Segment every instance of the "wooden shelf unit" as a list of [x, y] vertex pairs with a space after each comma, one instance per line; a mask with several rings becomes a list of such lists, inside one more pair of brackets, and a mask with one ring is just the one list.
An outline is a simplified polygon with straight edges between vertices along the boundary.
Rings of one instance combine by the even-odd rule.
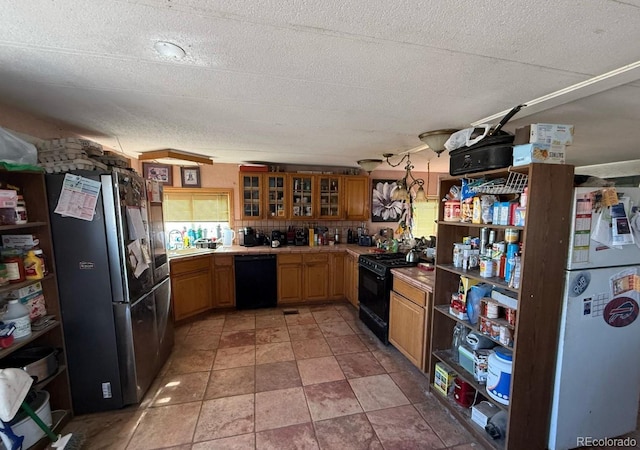
[[36, 385], [36, 388], [44, 388], [50, 395], [50, 406], [52, 410], [61, 410], [65, 412], [58, 425], [60, 430], [73, 416], [68, 373], [66, 364], [64, 336], [62, 324], [53, 247], [50, 228], [49, 210], [44, 176], [44, 172], [34, 171], [10, 171], [0, 170], [0, 180], [21, 188], [26, 205], [29, 222], [25, 224], [0, 226], [0, 235], [17, 234], [33, 234], [39, 239], [39, 246], [45, 255], [48, 275], [39, 280], [31, 280], [0, 287], [0, 295], [39, 282], [41, 282], [47, 313], [54, 316], [54, 320], [44, 329], [32, 332], [30, 336], [24, 339], [16, 341], [9, 347], [0, 351], [0, 359], [5, 358], [21, 348], [26, 348], [32, 346], [46, 346], [62, 350], [58, 356], [59, 367], [56, 373], [47, 379]]
[[[510, 227], [502, 225], [445, 222], [443, 207], [439, 210], [435, 290], [433, 304], [431, 346], [429, 368], [431, 386], [433, 384], [435, 363], [441, 361], [457, 372], [460, 377], [468, 381], [474, 377], [445, 356], [451, 348], [452, 330], [457, 322], [474, 329], [468, 321], [459, 320], [447, 312], [452, 294], [458, 291], [460, 275], [465, 276], [506, 289], [516, 294], [518, 301], [517, 325], [514, 333], [513, 362], [509, 406], [503, 407], [508, 413], [507, 437], [503, 443], [496, 443], [467, 417], [469, 412], [433, 389], [435, 395], [471, 432], [493, 447], [509, 449], [546, 448], [549, 428], [558, 328], [561, 311], [563, 280], [562, 274], [568, 246], [574, 167], [569, 165], [533, 164], [511, 170], [528, 175], [528, 202], [526, 212], [526, 225], [522, 227]], [[478, 236], [482, 226], [496, 230], [496, 242], [502, 239], [505, 228], [519, 228], [522, 245], [520, 285], [518, 289], [511, 288], [500, 278], [482, 278], [476, 270], [464, 270], [453, 267], [453, 243], [462, 242], [463, 236]], [[443, 197], [453, 185], [459, 185], [464, 176], [456, 177], [445, 176], [439, 180], [439, 197]], [[509, 168], [468, 175], [468, 178], [508, 178]], [[513, 195], [503, 197], [511, 199]]]

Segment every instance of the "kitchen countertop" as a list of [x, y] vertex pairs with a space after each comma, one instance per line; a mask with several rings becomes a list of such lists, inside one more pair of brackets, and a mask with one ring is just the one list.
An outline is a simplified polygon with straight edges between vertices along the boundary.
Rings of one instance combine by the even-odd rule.
[[342, 252], [346, 251], [355, 256], [373, 252], [376, 247], [364, 247], [353, 244], [337, 244], [339, 245], [309, 246], [283, 246], [276, 248], [272, 248], [268, 246], [262, 246], [246, 247], [237, 245], [225, 246], [215, 249], [204, 249], [194, 248], [168, 251], [167, 253], [169, 260], [181, 259], [209, 255], [240, 255], [263, 254], [302, 253], [335, 252]]
[[435, 271], [427, 271], [414, 267], [407, 267], [405, 268], [397, 268], [391, 270], [392, 275], [410, 284], [419, 289], [433, 293], [435, 280]]

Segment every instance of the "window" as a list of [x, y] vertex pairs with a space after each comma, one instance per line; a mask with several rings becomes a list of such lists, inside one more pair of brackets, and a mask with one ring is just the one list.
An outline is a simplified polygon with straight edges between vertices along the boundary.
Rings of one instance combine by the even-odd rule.
[[233, 216], [232, 205], [232, 189], [178, 189], [164, 188], [164, 218], [165, 222], [215, 222], [230, 223]]
[[415, 238], [422, 237], [436, 236], [437, 225], [436, 223], [437, 219], [439, 202], [437, 198], [430, 198], [425, 202], [413, 202], [413, 218], [414, 224], [412, 233]]

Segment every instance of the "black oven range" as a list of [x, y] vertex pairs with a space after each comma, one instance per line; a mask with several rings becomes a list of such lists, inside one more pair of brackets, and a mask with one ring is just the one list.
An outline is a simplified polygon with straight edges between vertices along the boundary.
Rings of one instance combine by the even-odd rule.
[[405, 254], [401, 253], [374, 253], [361, 255], [359, 259], [359, 286], [358, 290], [359, 304], [359, 317], [376, 336], [386, 345], [388, 344], [388, 331], [390, 296], [392, 288], [392, 280], [391, 269], [396, 268], [415, 266], [416, 263], [407, 262]]

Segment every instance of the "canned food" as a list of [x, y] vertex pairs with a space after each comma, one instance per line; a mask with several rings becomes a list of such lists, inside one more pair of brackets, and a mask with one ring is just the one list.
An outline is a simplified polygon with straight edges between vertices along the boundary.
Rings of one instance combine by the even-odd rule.
[[510, 308], [506, 308], [505, 313], [505, 317], [509, 324], [513, 326], [517, 325], [516, 324], [516, 310]]
[[505, 231], [505, 241], [508, 243], [517, 243], [519, 240], [519, 230], [512, 228], [506, 228]]
[[493, 277], [493, 260], [489, 258], [485, 257], [484, 257], [480, 259], [480, 276], [486, 278]]
[[491, 331], [490, 336], [495, 339], [499, 339], [500, 337], [500, 332], [501, 326], [495, 323], [491, 325]]
[[494, 319], [499, 317], [499, 308], [497, 303], [491, 302], [486, 302], [486, 317], [489, 318], [494, 318]]
[[513, 342], [511, 329], [510, 329], [506, 326], [500, 326], [499, 342], [503, 345], [508, 346], [512, 346]]

